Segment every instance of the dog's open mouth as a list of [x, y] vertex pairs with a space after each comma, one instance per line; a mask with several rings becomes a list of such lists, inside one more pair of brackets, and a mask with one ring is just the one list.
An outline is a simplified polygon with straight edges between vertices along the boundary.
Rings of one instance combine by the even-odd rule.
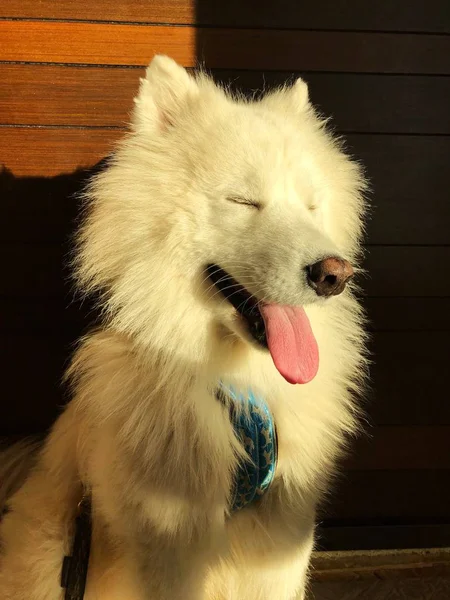
[[247, 324], [248, 330], [255, 342], [264, 348], [268, 348], [265, 326], [263, 317], [261, 313], [257, 299], [225, 271], [216, 265], [208, 265], [206, 270], [210, 279], [226, 299], [231, 303]]
[[216, 265], [211, 264], [206, 267], [206, 271], [212, 283], [231, 304], [246, 323], [249, 334], [258, 345], [269, 349], [272, 358], [277, 369], [284, 378], [291, 383], [306, 383], [312, 380], [317, 373], [319, 361], [318, 348], [308, 317], [303, 307], [261, 302], [227, 272]]

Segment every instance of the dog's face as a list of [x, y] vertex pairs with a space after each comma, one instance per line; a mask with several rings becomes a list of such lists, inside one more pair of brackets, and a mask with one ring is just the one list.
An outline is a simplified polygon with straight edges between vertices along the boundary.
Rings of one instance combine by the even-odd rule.
[[[342, 153], [326, 132], [309, 104], [306, 84], [300, 79], [291, 87], [275, 92], [256, 102], [235, 101], [205, 77], [195, 79], [166, 56], [153, 59], [141, 84], [133, 119], [134, 133], [118, 156], [117, 165], [99, 182], [98, 189], [107, 191], [115, 170], [127, 180], [127, 205], [118, 208], [123, 221], [114, 225], [133, 247], [117, 255], [115, 267], [142, 273], [141, 290], [148, 288], [148, 302], [162, 268], [179, 281], [187, 278], [212, 319], [248, 342], [269, 347], [279, 370], [291, 381], [309, 380], [317, 369], [313, 336], [303, 307], [341, 292], [353, 272], [347, 260], [353, 258], [358, 247], [360, 228], [360, 178], [358, 170]], [[304, 373], [294, 373], [289, 363], [299, 343], [305, 347], [311, 364]], [[131, 231], [136, 229], [139, 220], [141, 242], [132, 240]], [[117, 272], [113, 282], [123, 279], [125, 273]], [[127, 176], [134, 167], [136, 181]], [[160, 258], [161, 264], [155, 264], [155, 251]]]

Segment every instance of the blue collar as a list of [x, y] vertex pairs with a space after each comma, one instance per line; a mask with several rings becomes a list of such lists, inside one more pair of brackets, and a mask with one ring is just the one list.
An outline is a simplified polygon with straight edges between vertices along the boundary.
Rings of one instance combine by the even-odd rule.
[[216, 396], [223, 401], [225, 396], [231, 400], [230, 418], [236, 435], [243, 445], [247, 453], [247, 460], [240, 462], [235, 476], [231, 507], [232, 512], [239, 510], [262, 497], [268, 490], [273, 481], [276, 468], [278, 451], [276, 429], [272, 414], [263, 399], [255, 396], [250, 389], [246, 395], [238, 392], [231, 386], [225, 386], [221, 384]]

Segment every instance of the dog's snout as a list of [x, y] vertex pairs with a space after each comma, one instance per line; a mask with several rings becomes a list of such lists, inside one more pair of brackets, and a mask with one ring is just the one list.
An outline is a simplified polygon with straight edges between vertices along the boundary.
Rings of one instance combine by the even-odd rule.
[[353, 275], [354, 271], [350, 263], [346, 260], [336, 257], [329, 257], [315, 263], [307, 267], [307, 272], [308, 282], [319, 296], [330, 296], [340, 294], [344, 289], [346, 284]]

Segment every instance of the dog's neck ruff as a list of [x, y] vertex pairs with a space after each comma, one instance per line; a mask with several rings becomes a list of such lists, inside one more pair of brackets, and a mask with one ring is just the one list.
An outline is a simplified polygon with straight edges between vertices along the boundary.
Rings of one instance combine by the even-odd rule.
[[245, 394], [240, 393], [232, 386], [227, 386], [221, 383], [216, 394], [219, 400], [230, 405], [230, 417], [236, 436], [241, 442], [247, 454], [247, 459], [241, 462], [235, 475], [232, 497], [230, 508], [233, 512], [241, 509], [262, 497], [268, 490], [274, 479], [278, 455], [276, 428], [271, 412], [262, 398], [258, 397], [250, 390]]

